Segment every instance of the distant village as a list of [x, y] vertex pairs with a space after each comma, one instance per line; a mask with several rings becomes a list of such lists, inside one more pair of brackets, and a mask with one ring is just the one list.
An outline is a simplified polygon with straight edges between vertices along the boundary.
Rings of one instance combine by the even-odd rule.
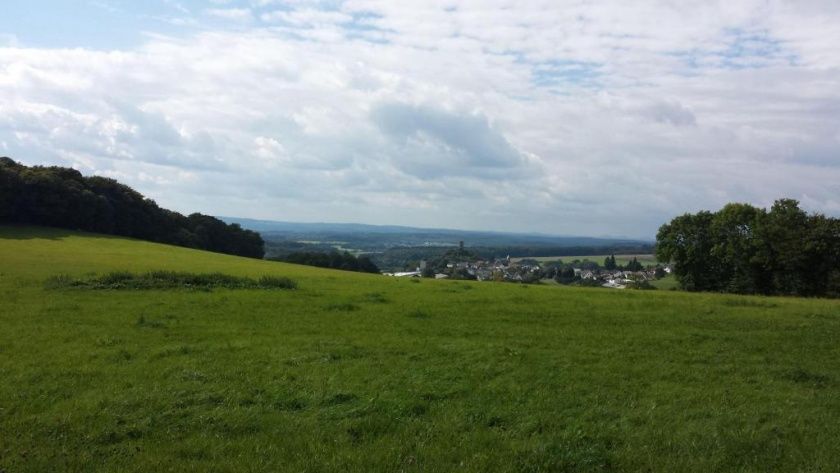
[[633, 288], [647, 288], [652, 281], [660, 279], [670, 274], [673, 269], [668, 265], [644, 265], [634, 258], [625, 267], [615, 264], [615, 256], [607, 256], [606, 261], [576, 260], [568, 262], [558, 260], [552, 261], [538, 261], [534, 259], [513, 259], [509, 257], [487, 260], [475, 258], [461, 245], [457, 250], [450, 251], [443, 257], [434, 261], [420, 261], [417, 267], [410, 271], [388, 272], [383, 274], [395, 277], [449, 279], [527, 283], [553, 282], [564, 284], [620, 289]]

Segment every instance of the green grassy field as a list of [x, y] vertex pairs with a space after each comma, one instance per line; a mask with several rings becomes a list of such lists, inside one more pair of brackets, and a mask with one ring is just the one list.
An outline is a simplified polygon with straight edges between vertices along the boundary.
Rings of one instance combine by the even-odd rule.
[[[0, 227], [0, 472], [55, 471], [639, 471], [686, 472], [731, 471], [838, 471], [840, 424], [840, 305], [838, 301], [703, 295], [666, 291], [630, 291], [389, 278], [252, 260], [117, 238], [32, 228]], [[45, 289], [44, 280], [61, 273], [84, 278], [114, 270], [217, 272], [255, 278], [266, 275], [292, 277], [299, 285], [297, 290], [125, 290]]]
[[[587, 255], [585, 256], [558, 256], [536, 257], [510, 258], [513, 261], [520, 261], [524, 259], [530, 259], [542, 262], [547, 262], [560, 260], [566, 263], [571, 263], [576, 260], [583, 261], [588, 260], [603, 265], [605, 258], [610, 255]], [[656, 265], [658, 261], [654, 254], [642, 254], [640, 255], [615, 255], [617, 264], [623, 266], [627, 265], [634, 257], [644, 265]]]
[[679, 290], [680, 286], [675, 276], [671, 275], [668, 275], [660, 279], [651, 281], [650, 280], [651, 285], [658, 289], [663, 290]]

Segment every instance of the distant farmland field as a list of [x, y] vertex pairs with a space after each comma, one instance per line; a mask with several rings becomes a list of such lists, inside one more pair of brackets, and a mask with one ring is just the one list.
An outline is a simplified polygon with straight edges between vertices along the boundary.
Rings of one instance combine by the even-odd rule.
[[[0, 227], [0, 472], [105, 471], [507, 472], [698, 472], [837, 471], [840, 447], [840, 301], [585, 288], [389, 278], [229, 256], [126, 239], [42, 228]], [[231, 290], [190, 284], [166, 289], [141, 289], [126, 282], [138, 273], [179, 285], [191, 273], [208, 275], [194, 281], [228, 281]], [[253, 281], [294, 280], [296, 289], [234, 288], [243, 277]]]

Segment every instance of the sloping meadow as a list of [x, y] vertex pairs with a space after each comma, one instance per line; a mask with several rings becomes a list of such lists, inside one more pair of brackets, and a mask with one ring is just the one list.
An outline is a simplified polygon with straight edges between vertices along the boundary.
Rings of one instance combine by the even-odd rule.
[[[425, 280], [421, 282], [252, 260], [117, 238], [27, 227], [0, 227], [0, 471], [451, 471], [833, 471], [840, 452], [840, 302], [827, 300], [704, 295], [665, 291], [640, 292]], [[260, 286], [261, 278], [292, 282], [295, 288]]]

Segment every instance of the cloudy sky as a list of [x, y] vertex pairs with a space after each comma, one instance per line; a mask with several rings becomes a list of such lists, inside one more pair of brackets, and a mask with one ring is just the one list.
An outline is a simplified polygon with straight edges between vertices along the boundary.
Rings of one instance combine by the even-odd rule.
[[296, 221], [354, 222], [581, 235], [652, 237], [659, 225], [678, 214], [740, 201], [765, 206], [781, 196], [799, 199], [807, 210], [840, 215], [840, 1], [728, 1], [395, 0], [3, 0], [0, 4], [0, 153], [27, 164], [57, 164], [119, 179], [168, 207], [184, 212]]

